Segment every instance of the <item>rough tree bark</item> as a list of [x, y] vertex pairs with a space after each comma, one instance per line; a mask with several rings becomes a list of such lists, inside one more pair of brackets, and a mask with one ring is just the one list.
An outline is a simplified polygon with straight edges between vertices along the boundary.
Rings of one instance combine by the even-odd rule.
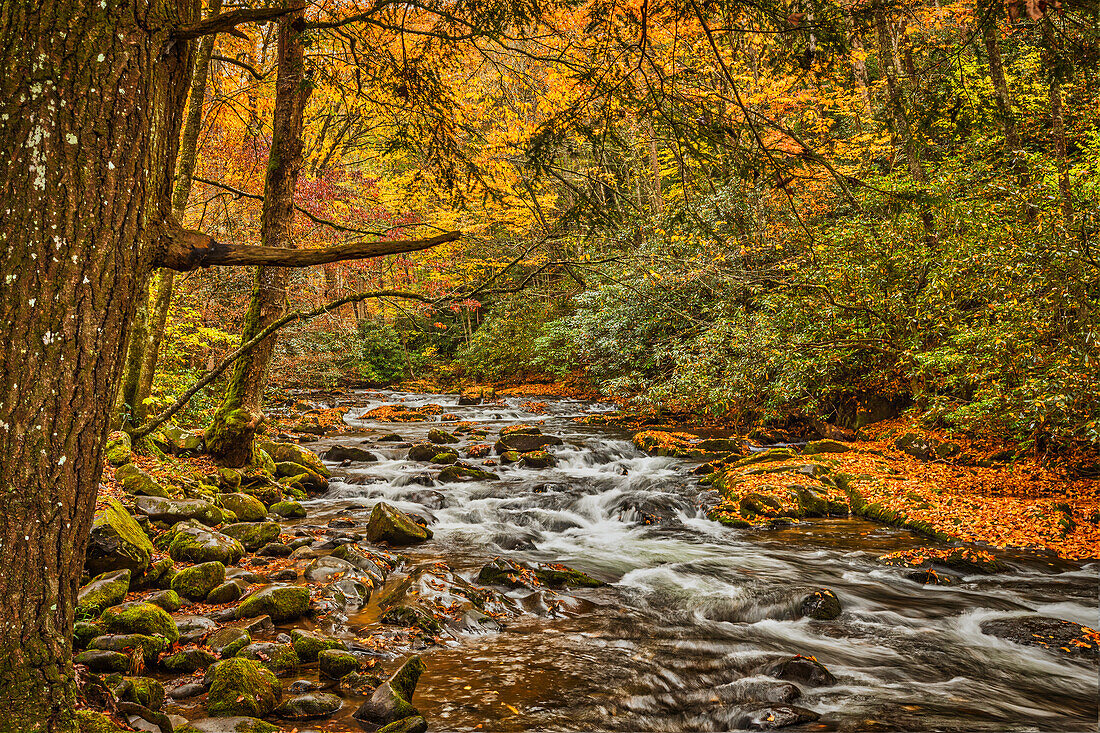
[[[293, 246], [294, 194], [303, 163], [303, 115], [311, 89], [305, 74], [304, 50], [300, 39], [302, 12], [297, 10], [280, 20], [278, 50], [276, 92], [271, 149], [266, 173], [261, 225], [261, 242], [264, 247], [284, 248]], [[276, 339], [273, 334], [235, 364], [223, 401], [206, 432], [206, 446], [214, 458], [225, 465], [239, 467], [255, 462], [254, 436], [262, 420], [262, 400]], [[242, 333], [242, 342], [246, 342], [286, 313], [286, 268], [261, 266], [257, 270], [253, 290]]]

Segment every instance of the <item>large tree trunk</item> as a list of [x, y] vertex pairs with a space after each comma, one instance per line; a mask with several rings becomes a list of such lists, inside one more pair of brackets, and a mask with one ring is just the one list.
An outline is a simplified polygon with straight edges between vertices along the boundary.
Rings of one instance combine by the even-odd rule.
[[181, 101], [189, 69], [188, 43], [170, 43], [171, 28], [191, 22], [189, 6], [172, 3], [80, 3], [47, 0], [41, 3], [5, 2], [0, 18], [0, 146], [10, 157], [0, 169], [0, 270], [7, 275], [0, 291], [0, 486], [5, 510], [0, 514], [0, 648], [0, 731], [74, 731], [74, 680], [71, 657], [73, 612], [101, 469], [101, 448], [117, 392], [130, 321], [169, 213], [166, 203]]
[[[261, 228], [262, 245], [266, 247], [287, 248], [293, 247], [294, 193], [303, 163], [303, 112], [311, 90], [305, 75], [304, 55], [299, 26], [303, 11], [297, 11], [280, 20], [277, 77], [272, 143], [266, 175]], [[224, 399], [206, 433], [206, 447], [223, 465], [244, 466], [254, 461], [254, 435], [262, 420], [262, 400], [276, 338], [273, 334], [235, 364]], [[255, 282], [242, 333], [243, 344], [285, 314], [287, 271], [284, 267], [263, 267], [257, 269]]]
[[[183, 221], [192, 183], [197, 156], [198, 140], [211, 59], [217, 35], [211, 34], [202, 38], [198, 43], [187, 110], [180, 143], [178, 163], [173, 190], [172, 211], [177, 221]], [[145, 400], [150, 396], [159, 358], [159, 351], [173, 295], [175, 271], [161, 267], [154, 280], [154, 294], [146, 323], [137, 388], [133, 396], [133, 425], [141, 425], [146, 416]], [[214, 16], [221, 12], [222, 0], [210, 0], [207, 16]], [[130, 340], [137, 341], [136, 333]]]

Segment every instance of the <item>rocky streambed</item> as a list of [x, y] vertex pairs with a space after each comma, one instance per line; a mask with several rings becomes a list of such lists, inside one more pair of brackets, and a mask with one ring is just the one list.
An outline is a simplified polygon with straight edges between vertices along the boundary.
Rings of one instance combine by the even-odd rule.
[[344, 397], [346, 430], [298, 445], [284, 437], [265, 444], [267, 471], [201, 471], [169, 481], [142, 470], [118, 444], [110, 455], [125, 493], [98, 514], [86, 568], [97, 577], [82, 589], [76, 634], [77, 660], [97, 676], [83, 688], [91, 700], [95, 689], [138, 729], [168, 731], [365, 730], [771, 730], [1086, 730], [1096, 726], [1096, 650], [1080, 627], [1097, 625], [1097, 567], [1024, 556], [999, 556], [996, 568], [954, 568], [947, 586], [879, 562], [879, 556], [927, 543], [910, 532], [850, 517], [793, 517], [763, 529], [709, 520], [720, 500], [690, 473], [703, 461], [645, 454], [627, 434], [575, 421], [605, 408], [568, 399], [526, 404], [515, 398], [462, 406], [446, 396], [364, 392]]

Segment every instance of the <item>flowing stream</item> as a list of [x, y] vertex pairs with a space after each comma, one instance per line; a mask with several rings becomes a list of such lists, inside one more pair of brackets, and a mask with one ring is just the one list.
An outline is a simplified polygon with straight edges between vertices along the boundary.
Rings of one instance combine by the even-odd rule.
[[[704, 731], [742, 728], [761, 703], [744, 701], [746, 685], [769, 682], [759, 671], [767, 662], [794, 654], [813, 655], [839, 679], [835, 686], [807, 687], [791, 702], [821, 715], [788, 730], [889, 731], [1064, 731], [1097, 729], [1097, 669], [1094, 661], [1072, 660], [984, 635], [978, 626], [984, 620], [1033, 612], [1097, 626], [1097, 567], [1010, 555], [1011, 573], [966, 577], [955, 586], [921, 586], [875, 560], [883, 553], [924, 544], [909, 533], [858, 520], [817, 520], [770, 532], [727, 529], [704, 518], [704, 495], [687, 462], [643, 454], [631, 445], [628, 434], [574, 421], [607, 406], [564, 399], [547, 400], [547, 414], [526, 414], [515, 397], [498, 404], [458, 407], [453, 396], [365, 392], [347, 396], [352, 433], [323, 439], [309, 446], [319, 451], [338, 443], [370, 448], [382, 460], [336, 468], [328, 494], [307, 504], [312, 525], [339, 517], [365, 518], [379, 499], [429, 519], [435, 540], [408, 549], [405, 570], [442, 560], [468, 581], [493, 557], [564, 563], [610, 583], [606, 587], [562, 592], [557, 606], [522, 590], [510, 594], [531, 612], [517, 615], [500, 631], [459, 634], [454, 642], [420, 651], [427, 665], [414, 699], [434, 730], [529, 730]], [[423, 486], [413, 480], [426, 466], [406, 459], [408, 448], [371, 440], [393, 431], [417, 443], [440, 422], [375, 423], [358, 419], [369, 408], [394, 403], [416, 406], [432, 402], [491, 431], [490, 443], [502, 425], [536, 422], [566, 443], [552, 449], [559, 461], [549, 470], [496, 465], [499, 481]], [[832, 588], [844, 609], [833, 622], [795, 618], [791, 609], [807, 591]], [[348, 619], [348, 626], [371, 624], [378, 611], [370, 606]]]

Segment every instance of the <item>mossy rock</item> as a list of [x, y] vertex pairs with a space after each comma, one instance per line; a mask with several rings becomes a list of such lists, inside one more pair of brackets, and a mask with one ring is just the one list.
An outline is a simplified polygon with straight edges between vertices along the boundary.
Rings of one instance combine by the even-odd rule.
[[117, 500], [112, 499], [105, 508], [95, 515], [91, 529], [85, 564], [90, 574], [97, 575], [109, 571], [127, 569], [136, 575], [148, 568], [154, 550], [153, 544], [137, 522]]
[[446, 431], [437, 428], [433, 428], [427, 433], [428, 440], [432, 443], [437, 445], [446, 444], [452, 444], [460, 442], [460, 438]]
[[236, 716], [224, 717], [205, 718], [193, 720], [183, 727], [175, 729], [175, 733], [283, 733], [284, 729], [260, 719], [247, 716]]
[[177, 611], [181, 607], [182, 603], [180, 595], [174, 590], [169, 589], [159, 591], [149, 594], [142, 599], [146, 602], [151, 603], [160, 607], [170, 613]]
[[239, 522], [253, 522], [263, 520], [267, 513], [267, 509], [262, 501], [251, 495], [244, 493], [227, 493], [218, 495], [216, 503], [223, 508], [232, 511]]
[[825, 453], [843, 453], [851, 451], [850, 447], [838, 441], [829, 439], [825, 439], [809, 442], [802, 450], [802, 455], [813, 455]]
[[79, 649], [85, 649], [91, 640], [103, 634], [103, 629], [98, 624], [87, 621], [77, 621], [74, 623], [73, 640], [74, 648]]
[[215, 526], [225, 521], [226, 516], [222, 509], [209, 501], [198, 499], [174, 499], [155, 496], [138, 496], [134, 503], [137, 512], [146, 516], [152, 521], [162, 521], [170, 524], [190, 520], [196, 520], [207, 526]]
[[422, 443], [414, 445], [410, 448], [407, 456], [408, 460], [413, 461], [424, 462], [431, 461], [433, 457], [440, 452], [438, 446], [430, 443]]
[[169, 496], [168, 491], [162, 486], [149, 474], [138, 468], [133, 464], [129, 464], [135, 469], [124, 473], [117, 474], [121, 481], [123, 489], [127, 492], [136, 496], [147, 496], [165, 498]]
[[708, 513], [708, 518], [724, 526], [737, 529], [747, 529], [753, 527], [752, 523], [744, 519], [722, 511], [713, 510]]
[[273, 712], [282, 694], [280, 683], [273, 673], [255, 660], [237, 657], [218, 662], [207, 672], [210, 683], [207, 699], [207, 710], [213, 715], [263, 717]]
[[277, 465], [283, 462], [294, 463], [307, 468], [326, 479], [331, 477], [331, 473], [317, 454], [296, 444], [288, 443], [265, 442], [260, 444], [258, 448], [268, 453]]
[[89, 710], [76, 710], [76, 717], [77, 731], [80, 733], [124, 733], [125, 729], [120, 727], [107, 715], [101, 712]]
[[346, 648], [344, 643], [336, 639], [326, 637], [298, 629], [291, 631], [291, 636], [294, 649], [300, 660], [307, 663], [317, 661], [320, 653], [326, 650], [342, 650]]
[[[140, 585], [144, 587], [155, 587], [165, 589], [170, 588], [170, 583], [175, 573], [174, 562], [169, 558], [163, 558], [150, 564], [145, 573], [140, 579]], [[163, 548], [167, 550], [167, 545]]]
[[279, 717], [289, 720], [304, 720], [330, 717], [342, 707], [344, 701], [338, 696], [330, 693], [318, 692], [313, 692], [291, 698], [283, 702], [275, 711]]
[[787, 448], [774, 448], [754, 453], [753, 453], [728, 465], [732, 469], [738, 469], [762, 463], [793, 460], [798, 457], [793, 451]]
[[386, 610], [379, 617], [379, 621], [384, 624], [419, 629], [426, 634], [433, 636], [442, 633], [442, 626], [431, 614], [412, 606], [401, 605]]
[[828, 589], [820, 589], [812, 592], [803, 598], [800, 604], [800, 615], [817, 620], [831, 620], [836, 618], [842, 613], [841, 604], [835, 593]]
[[419, 710], [411, 703], [419, 678], [426, 667], [419, 656], [413, 656], [390, 678], [381, 684], [374, 692], [356, 711], [352, 716], [358, 720], [364, 720], [375, 725], [383, 725], [420, 715]]
[[264, 545], [277, 539], [280, 533], [280, 525], [275, 522], [242, 522], [223, 526], [220, 530], [222, 534], [236, 539], [244, 546], [246, 550], [253, 551], [257, 550]]
[[120, 700], [133, 702], [152, 710], [157, 710], [162, 706], [165, 700], [165, 689], [163, 684], [153, 677], [124, 677], [121, 692], [118, 696]]
[[427, 722], [423, 716], [417, 715], [392, 722], [378, 729], [375, 733], [426, 733], [427, 729]]
[[195, 565], [181, 570], [176, 574], [172, 581], [172, 589], [183, 597], [195, 601], [203, 601], [212, 590], [223, 583], [225, 579], [225, 567], [223, 563], [215, 561]]
[[194, 522], [182, 522], [173, 527], [168, 550], [169, 555], [173, 560], [198, 563], [217, 561], [225, 565], [235, 564], [244, 556], [245, 552], [243, 545], [235, 539]]
[[106, 608], [119, 604], [124, 600], [130, 586], [131, 574], [130, 570], [125, 569], [101, 574], [95, 577], [78, 591], [75, 619], [86, 619], [98, 617]]
[[[580, 571], [558, 564], [546, 564], [508, 560], [503, 558], [496, 558], [481, 569], [477, 580], [482, 583], [518, 587], [535, 587], [541, 584], [552, 588], [569, 587], [598, 587], [606, 584]], [[532, 583], [532, 577], [537, 581]]]
[[208, 650], [200, 648], [191, 648], [179, 651], [161, 660], [161, 665], [165, 670], [174, 674], [190, 674], [208, 668], [217, 661], [217, 657]]
[[257, 460], [257, 467], [264, 473], [273, 478], [274, 478], [276, 470], [276, 465], [274, 460], [270, 454], [261, 448], [256, 451]]
[[299, 665], [301, 661], [291, 644], [268, 642], [254, 642], [238, 650], [233, 658], [243, 658], [256, 660], [277, 674], [290, 670]]
[[337, 648], [328, 648], [319, 652], [317, 659], [321, 676], [333, 679], [341, 679], [359, 669], [359, 659], [353, 653]]
[[542, 435], [540, 427], [524, 424], [518, 424], [500, 428], [499, 435], [502, 437], [513, 435]]
[[127, 634], [159, 635], [165, 637], [170, 643], [175, 641], [180, 637], [175, 623], [170, 615], [158, 606], [140, 601], [135, 601], [114, 606], [107, 609], [100, 615], [100, 622], [105, 630], [112, 633]]
[[292, 500], [286, 500], [272, 504], [268, 509], [273, 513], [284, 518], [304, 518], [306, 515], [306, 511], [300, 502]]
[[445, 451], [437, 454], [431, 458], [431, 463], [441, 465], [448, 465], [456, 463], [459, 459], [458, 453], [451, 451]]
[[132, 456], [132, 443], [129, 435], [122, 431], [114, 431], [108, 435], [104, 456], [108, 463], [115, 467], [120, 467], [131, 462]]
[[509, 450], [499, 455], [502, 463], [507, 464], [515, 463], [521, 460], [521, 454], [517, 451], [513, 450]]
[[437, 478], [442, 483], [454, 483], [468, 480], [485, 481], [497, 480], [499, 477], [492, 473], [482, 470], [461, 462], [459, 462], [453, 465], [448, 466], [442, 470]]
[[425, 541], [433, 536], [431, 530], [418, 524], [407, 514], [384, 502], [377, 502], [373, 508], [366, 529], [366, 536], [373, 542], [385, 542], [391, 545], [408, 545]]
[[235, 602], [242, 597], [247, 587], [247, 583], [240, 579], [234, 579], [225, 582], [219, 585], [210, 591], [206, 598], [206, 602], [210, 604], [217, 605]]
[[152, 635], [133, 633], [125, 633], [123, 634], [110, 634], [94, 638], [88, 645], [88, 650], [103, 650], [128, 654], [134, 651], [140, 650], [145, 664], [151, 666], [155, 663], [159, 655], [168, 649], [169, 643], [167, 639], [160, 635]]
[[219, 629], [209, 636], [206, 643], [212, 651], [224, 658], [232, 657], [241, 649], [252, 643], [251, 635], [243, 628], [228, 626]]
[[73, 663], [87, 666], [90, 671], [101, 674], [117, 673], [121, 674], [131, 672], [132, 662], [130, 656], [125, 653], [107, 650], [90, 649], [77, 654], [73, 659]]
[[339, 463], [344, 461], [359, 462], [378, 462], [378, 456], [371, 452], [359, 447], [343, 445], [335, 445], [321, 456], [325, 460]]
[[237, 608], [237, 618], [248, 618], [267, 615], [275, 622], [288, 621], [304, 615], [309, 609], [309, 590], [303, 586], [283, 585], [266, 585], [250, 595]]
[[782, 505], [778, 500], [771, 496], [754, 492], [744, 496], [739, 500], [738, 505], [740, 514], [747, 519], [751, 519], [761, 515], [777, 515], [782, 509]]
[[556, 459], [551, 454], [544, 450], [536, 450], [528, 452], [522, 454], [521, 459], [522, 464], [529, 468], [541, 469], [551, 467], [556, 463]]

